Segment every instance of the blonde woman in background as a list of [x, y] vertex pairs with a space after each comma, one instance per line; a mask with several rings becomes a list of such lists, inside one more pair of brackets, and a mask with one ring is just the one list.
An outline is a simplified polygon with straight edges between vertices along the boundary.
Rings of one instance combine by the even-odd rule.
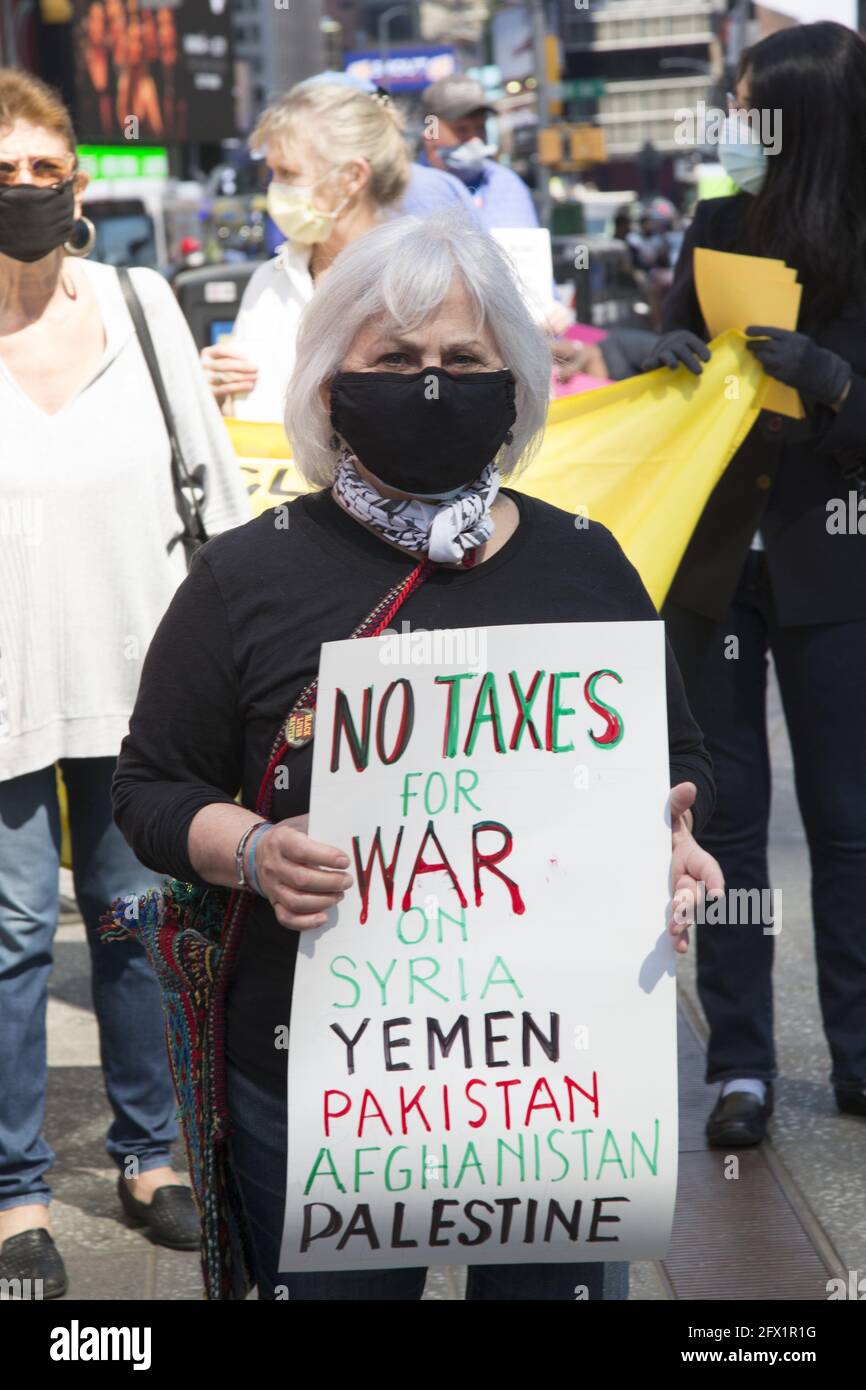
[[227, 413], [251, 420], [283, 420], [285, 393], [295, 360], [295, 342], [301, 313], [312, 296], [315, 284], [346, 246], [380, 223], [402, 199], [410, 180], [410, 161], [401, 115], [385, 95], [373, 95], [337, 82], [313, 80], [295, 87], [264, 112], [250, 138], [251, 149], [262, 152], [273, 177], [268, 189], [268, 213], [288, 239], [278, 254], [255, 271], [244, 294], [231, 342], [204, 348], [201, 359], [214, 396]]

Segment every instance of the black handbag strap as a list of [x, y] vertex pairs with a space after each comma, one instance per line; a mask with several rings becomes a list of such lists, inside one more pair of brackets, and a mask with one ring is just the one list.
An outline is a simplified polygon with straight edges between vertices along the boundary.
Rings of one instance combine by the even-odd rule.
[[192, 478], [187, 467], [144, 310], [127, 267], [116, 267], [121, 287], [157, 397], [164, 419], [170, 443], [172, 475], [177, 507], [183, 526], [182, 540], [189, 560], [192, 553], [207, 541], [208, 537]]

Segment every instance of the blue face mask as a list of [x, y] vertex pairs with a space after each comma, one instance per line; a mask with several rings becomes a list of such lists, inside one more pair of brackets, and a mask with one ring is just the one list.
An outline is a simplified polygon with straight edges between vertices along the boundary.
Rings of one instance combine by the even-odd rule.
[[719, 145], [719, 157], [721, 164], [735, 184], [742, 190], [754, 195], [758, 193], [764, 182], [767, 171], [767, 154], [756, 133], [753, 133], [748, 123], [734, 111], [728, 114], [723, 141]]
[[466, 184], [474, 184], [479, 182], [483, 174], [485, 161], [496, 153], [496, 146], [486, 145], [478, 136], [460, 145], [449, 147], [440, 147], [440, 155], [448, 170]]

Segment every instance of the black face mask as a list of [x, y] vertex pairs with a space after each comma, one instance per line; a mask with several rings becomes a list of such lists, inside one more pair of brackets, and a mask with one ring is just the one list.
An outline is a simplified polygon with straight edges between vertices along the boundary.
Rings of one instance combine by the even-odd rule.
[[515, 419], [515, 379], [510, 370], [452, 375], [440, 368], [427, 368], [412, 374], [389, 372], [338, 372], [331, 385], [331, 423], [366, 468], [385, 485], [418, 496], [440, 496], [475, 481], [501, 448]]
[[40, 188], [30, 185], [16, 185], [0, 187], [0, 253], [22, 262], [30, 263], [47, 256], [69, 238], [74, 224], [74, 180], [70, 180], [56, 187]]

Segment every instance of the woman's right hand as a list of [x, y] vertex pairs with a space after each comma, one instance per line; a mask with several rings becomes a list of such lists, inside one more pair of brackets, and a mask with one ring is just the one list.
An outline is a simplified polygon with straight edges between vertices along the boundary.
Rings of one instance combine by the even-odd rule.
[[208, 384], [216, 400], [221, 403], [229, 397], [251, 391], [256, 384], [258, 369], [252, 361], [240, 354], [235, 347], [228, 343], [205, 347], [201, 352], [201, 361]]
[[262, 835], [256, 850], [256, 875], [261, 889], [274, 908], [279, 925], [296, 930], [312, 929], [325, 924], [327, 912], [339, 902], [354, 880], [345, 871], [349, 863], [348, 856], [341, 850], [314, 840], [297, 827], [297, 822], [306, 823], [306, 817], [280, 822]]

